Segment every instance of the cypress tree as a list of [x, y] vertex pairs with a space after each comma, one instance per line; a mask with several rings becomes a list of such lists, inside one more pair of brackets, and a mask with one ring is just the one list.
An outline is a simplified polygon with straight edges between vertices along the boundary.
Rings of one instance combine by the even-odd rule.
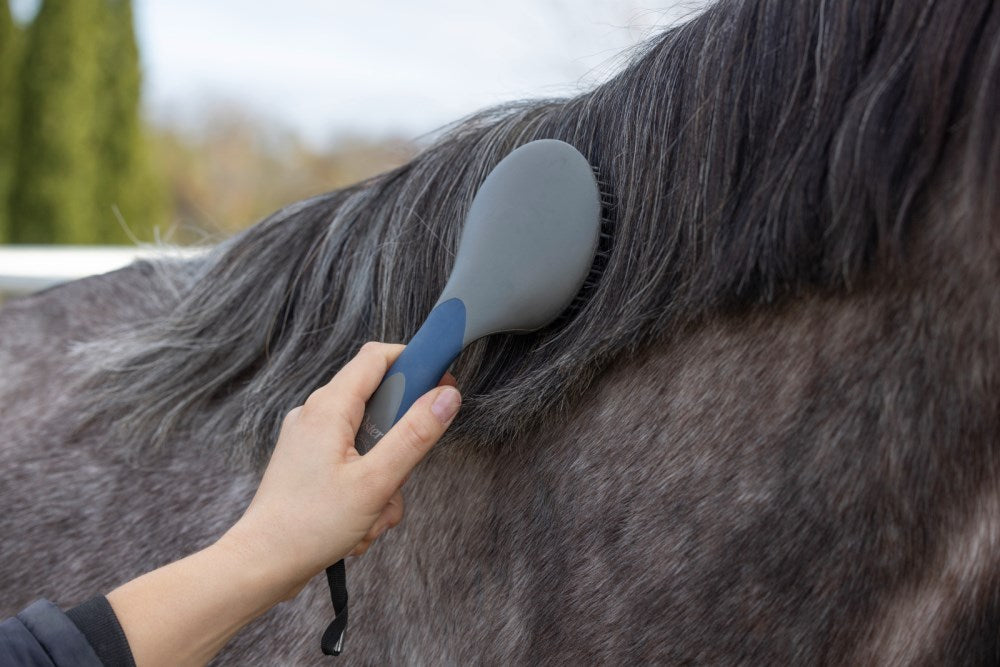
[[8, 0], [0, 0], [0, 244], [10, 241], [9, 199], [11, 183], [14, 172], [17, 135], [17, 68], [19, 57], [20, 30], [14, 23], [11, 15]]
[[165, 193], [152, 172], [140, 109], [141, 77], [138, 47], [136, 41], [131, 0], [105, 0], [104, 11], [105, 29], [100, 32], [103, 37], [99, 57], [100, 72], [99, 89], [95, 99], [97, 106], [96, 151], [102, 161], [96, 194], [99, 241], [111, 243], [128, 242], [128, 236], [116, 218], [120, 215], [132, 233], [144, 240], [149, 240], [152, 228], [163, 220]]
[[98, 181], [99, 160], [95, 152], [95, 98], [99, 81], [98, 48], [101, 32], [100, 17], [102, 0], [44, 0], [29, 30], [20, 80], [21, 102], [17, 164], [11, 201], [12, 239], [16, 242], [52, 243], [94, 243], [99, 238], [95, 231], [95, 194]]

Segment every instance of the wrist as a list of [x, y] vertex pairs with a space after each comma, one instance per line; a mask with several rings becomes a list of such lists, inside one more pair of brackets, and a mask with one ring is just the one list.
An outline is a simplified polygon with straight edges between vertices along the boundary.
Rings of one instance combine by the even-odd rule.
[[262, 606], [261, 613], [280, 602], [294, 598], [302, 589], [310, 577], [303, 574], [293, 565], [294, 561], [286, 557], [273, 545], [261, 538], [257, 531], [250, 530], [241, 519], [210, 547], [218, 559], [241, 574], [250, 590], [252, 590]]
[[244, 540], [238, 531], [230, 531], [215, 543], [187, 557], [136, 578], [111, 591], [107, 597], [123, 629], [138, 665], [206, 664], [236, 632], [280, 602], [294, 595], [298, 591], [285, 576], [282, 569], [273, 567], [272, 560], [258, 557], [250, 542]]

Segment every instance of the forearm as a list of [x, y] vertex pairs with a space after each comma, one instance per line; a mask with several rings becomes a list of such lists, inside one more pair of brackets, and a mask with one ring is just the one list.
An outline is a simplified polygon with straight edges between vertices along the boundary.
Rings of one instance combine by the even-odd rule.
[[[449, 426], [460, 405], [460, 394], [450, 386], [442, 386], [422, 396], [364, 458], [353, 447], [367, 398], [373, 393], [403, 347], [369, 344], [331, 380], [285, 417], [281, 433], [259, 487], [245, 514], [217, 543], [193, 555], [131, 581], [106, 595], [138, 666], [203, 664], [209, 660], [245, 625], [282, 600], [290, 599], [314, 576], [349, 553], [360, 555], [384, 530], [400, 522], [403, 512], [400, 488], [409, 473]], [[450, 375], [445, 385], [455, 384]]]
[[299, 587], [237, 543], [224, 537], [208, 548], [128, 582], [110, 593], [107, 597], [124, 631], [138, 666], [204, 664], [214, 656], [239, 629], [280, 601], [294, 594]]

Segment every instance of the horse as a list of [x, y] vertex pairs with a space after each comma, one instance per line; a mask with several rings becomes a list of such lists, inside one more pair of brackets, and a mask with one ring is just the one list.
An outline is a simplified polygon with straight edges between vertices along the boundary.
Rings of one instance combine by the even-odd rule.
[[[575, 311], [535, 334], [491, 336], [467, 349], [453, 369], [466, 399], [460, 417], [404, 487], [408, 518], [362, 557], [347, 564], [353, 618], [341, 662], [371, 664], [579, 664], [996, 664], [1000, 659], [1000, 166], [1000, 8], [993, 0], [719, 0], [643, 44], [616, 75], [577, 96], [507, 104], [463, 119], [405, 165], [361, 183], [288, 206], [195, 259], [146, 261], [7, 303], [0, 314], [0, 521], [3, 612], [8, 615], [40, 596], [67, 607], [211, 543], [241, 514], [252, 494], [285, 415], [332, 375], [367, 340], [406, 341], [429, 310], [448, 276], [470, 199], [491, 168], [513, 148], [537, 138], [557, 138], [577, 146], [600, 174], [612, 237], [598, 279]], [[217, 664], [319, 664], [319, 634], [332, 615], [325, 583], [320, 578], [247, 628], [218, 656]]]

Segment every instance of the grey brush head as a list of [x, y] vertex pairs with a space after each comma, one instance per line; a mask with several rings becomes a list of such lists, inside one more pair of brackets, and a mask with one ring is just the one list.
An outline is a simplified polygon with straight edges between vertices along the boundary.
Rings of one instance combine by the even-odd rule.
[[521, 146], [505, 157], [487, 177], [473, 201], [464, 227], [454, 267], [438, 304], [458, 297], [466, 306], [466, 323], [463, 345], [494, 332], [532, 332], [552, 322], [571, 304], [588, 276], [596, 255], [601, 229], [601, 193], [593, 171], [585, 157], [569, 144], [556, 140], [539, 140]]

